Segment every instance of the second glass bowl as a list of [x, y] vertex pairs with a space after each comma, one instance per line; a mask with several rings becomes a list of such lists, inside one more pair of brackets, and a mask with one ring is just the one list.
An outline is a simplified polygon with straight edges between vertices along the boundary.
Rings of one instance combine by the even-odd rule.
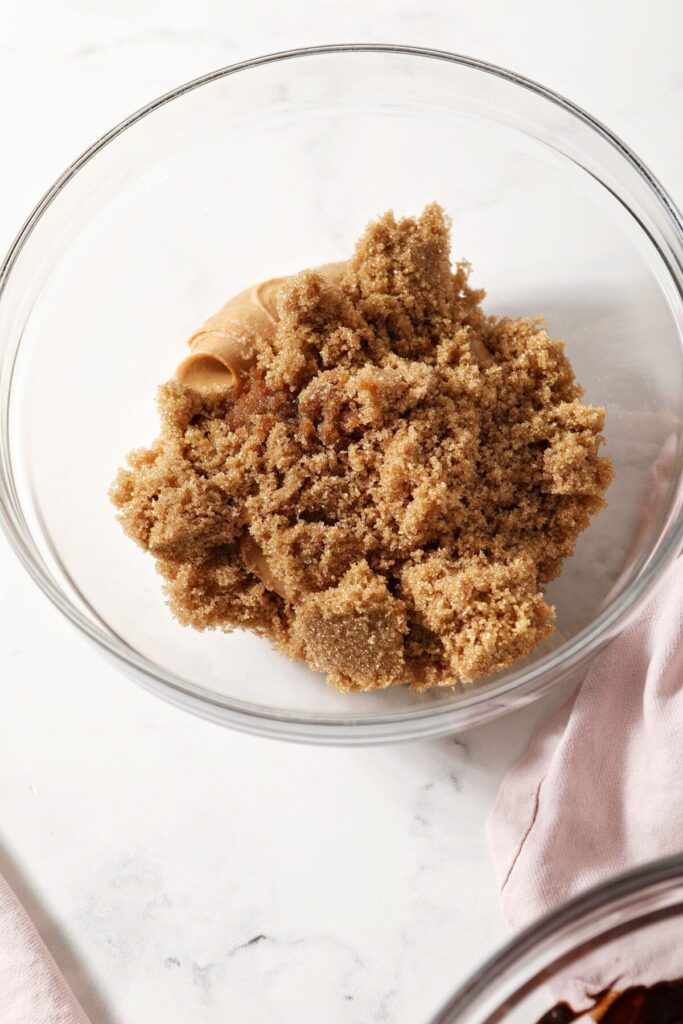
[[[606, 989], [613, 995], [635, 987], [657, 985], [662, 982], [681, 982], [677, 996], [679, 1011], [683, 996], [683, 855], [677, 855], [609, 880], [552, 913], [516, 937], [469, 979], [430, 1024], [535, 1024], [561, 1001], [577, 1011], [591, 1009], [594, 995]], [[558, 1012], [545, 1020], [562, 1024], [574, 1018]], [[660, 1024], [681, 1020], [678, 1014], [662, 1017]]]

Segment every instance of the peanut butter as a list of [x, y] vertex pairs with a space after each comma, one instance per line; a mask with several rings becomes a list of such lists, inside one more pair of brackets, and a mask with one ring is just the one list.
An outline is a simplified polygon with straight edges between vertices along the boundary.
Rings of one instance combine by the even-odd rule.
[[[239, 389], [255, 362], [257, 347], [271, 343], [275, 333], [277, 318], [276, 296], [288, 278], [273, 278], [248, 288], [232, 298], [197, 331], [187, 340], [192, 353], [179, 365], [175, 377], [187, 386], [199, 391], [219, 390], [231, 385]], [[337, 281], [345, 268], [345, 263], [334, 263], [320, 266], [317, 271], [330, 281]]]

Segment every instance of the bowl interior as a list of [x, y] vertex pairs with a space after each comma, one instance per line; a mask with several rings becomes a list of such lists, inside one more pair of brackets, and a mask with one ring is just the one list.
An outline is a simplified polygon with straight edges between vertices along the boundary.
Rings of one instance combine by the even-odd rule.
[[453, 219], [453, 257], [472, 261], [472, 282], [487, 289], [486, 310], [509, 315], [543, 314], [553, 335], [562, 337], [588, 400], [607, 407], [606, 450], [617, 469], [607, 509], [596, 518], [548, 592], [557, 609], [558, 633], [535, 659], [580, 633], [638, 575], [654, 549], [676, 495], [683, 401], [680, 299], [659, 249], [615, 192], [569, 155], [573, 135], [588, 131], [541, 98], [477, 69], [410, 54], [346, 52], [261, 64], [205, 83], [151, 112], [105, 146], [67, 183], [24, 247], [20, 263], [25, 299], [10, 328], [21, 340], [14, 368], [9, 413], [10, 452], [16, 495], [38, 554], [70, 603], [165, 674], [220, 703], [240, 701], [258, 711], [361, 720], [380, 712], [458, 705], [463, 694], [448, 690], [421, 697], [404, 690], [343, 698], [328, 689], [316, 674], [273, 653], [267, 642], [242, 632], [201, 634], [178, 626], [167, 609], [152, 560], [134, 547], [117, 524], [106, 491], [129, 449], [151, 442], [157, 430], [155, 392], [183, 356], [186, 337], [227, 298], [254, 281], [345, 258], [368, 220], [387, 208], [410, 215], [437, 199]]

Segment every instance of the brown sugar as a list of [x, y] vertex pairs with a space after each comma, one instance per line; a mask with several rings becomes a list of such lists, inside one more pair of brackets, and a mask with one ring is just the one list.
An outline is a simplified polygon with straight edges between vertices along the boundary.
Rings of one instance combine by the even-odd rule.
[[471, 288], [465, 263], [451, 269], [448, 224], [439, 205], [430, 205], [418, 220], [386, 214], [366, 229], [350, 261], [267, 282], [235, 298], [191, 338], [191, 354], [160, 392], [161, 433], [151, 448], [133, 452], [110, 492], [125, 531], [154, 556], [176, 618], [199, 629], [242, 627], [266, 636], [284, 653], [326, 673], [329, 683], [344, 692], [407, 683], [417, 689], [465, 683], [513, 664], [552, 632], [554, 613], [542, 594], [596, 511], [613, 473], [609, 461], [599, 455], [605, 411], [584, 404], [561, 341], [550, 338], [539, 319], [501, 319], [484, 315], [481, 292]]

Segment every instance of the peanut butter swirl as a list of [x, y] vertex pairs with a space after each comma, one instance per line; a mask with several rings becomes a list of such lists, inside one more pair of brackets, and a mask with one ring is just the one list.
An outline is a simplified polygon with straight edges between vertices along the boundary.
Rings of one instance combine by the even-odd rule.
[[[270, 279], [254, 285], [234, 296], [215, 314], [208, 319], [187, 341], [192, 353], [179, 365], [175, 377], [186, 386], [204, 392], [231, 386], [241, 390], [245, 377], [256, 363], [257, 344], [266, 345], [274, 340], [278, 317], [276, 298], [282, 286], [289, 278], [282, 277]], [[329, 282], [340, 279], [346, 263], [332, 263], [316, 268]]]

